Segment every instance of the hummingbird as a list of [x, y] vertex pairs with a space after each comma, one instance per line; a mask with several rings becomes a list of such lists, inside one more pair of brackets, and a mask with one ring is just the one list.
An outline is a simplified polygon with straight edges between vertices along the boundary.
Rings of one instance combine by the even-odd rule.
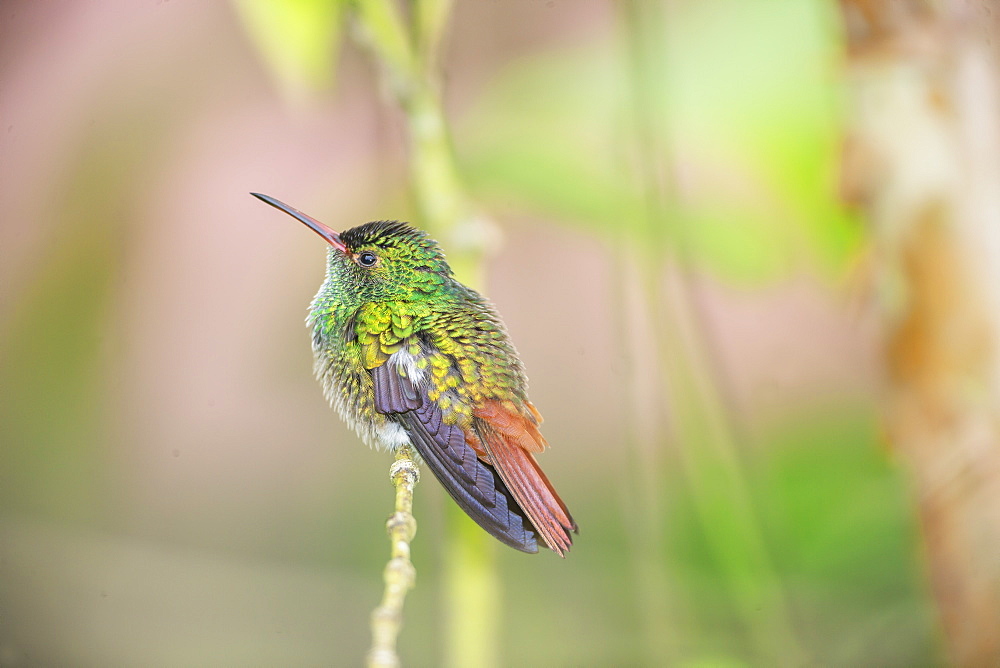
[[505, 544], [523, 552], [536, 553], [540, 543], [563, 557], [579, 527], [534, 458], [548, 446], [539, 429], [543, 417], [528, 399], [525, 371], [496, 308], [484, 297], [456, 279], [438, 243], [426, 233], [404, 222], [372, 221], [338, 233], [321, 222], [267, 195], [250, 193], [310, 227], [328, 243], [325, 279], [311, 304], [306, 322], [311, 326], [315, 371], [328, 400], [368, 446], [392, 451], [410, 444], [455, 502], [482, 528]]

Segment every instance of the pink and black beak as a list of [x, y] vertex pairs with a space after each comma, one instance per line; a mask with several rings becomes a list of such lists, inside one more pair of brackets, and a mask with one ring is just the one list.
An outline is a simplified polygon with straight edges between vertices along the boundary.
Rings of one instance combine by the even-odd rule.
[[347, 250], [339, 234], [324, 224], [284, 203], [269, 196], [257, 193], [249, 193], [252, 195], [272, 206], [292, 216], [312, 229], [332, 246], [343, 252]]

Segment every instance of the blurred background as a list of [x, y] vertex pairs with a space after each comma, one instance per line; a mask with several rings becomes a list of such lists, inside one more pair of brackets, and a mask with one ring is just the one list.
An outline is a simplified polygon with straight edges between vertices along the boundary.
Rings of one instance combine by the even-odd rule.
[[[363, 659], [388, 549], [383, 522], [393, 508], [387, 454], [371, 452], [345, 429], [313, 380], [305, 311], [324, 274], [325, 245], [315, 235], [247, 194], [266, 192], [341, 230], [374, 219], [412, 220], [437, 236], [460, 272], [494, 299], [526, 364], [551, 448], [540, 460], [582, 528], [569, 558], [529, 556], [471, 537], [430, 475], [415, 490], [417, 587], [409, 596], [399, 652], [407, 665], [984, 665], [997, 656], [1000, 536], [995, 353], [997, 196], [994, 10], [989, 3], [873, 2], [442, 2], [76, 2], [3, 0], [0, 17], [0, 665], [355, 665]], [[484, 637], [462, 630], [463, 617], [489, 621]]]

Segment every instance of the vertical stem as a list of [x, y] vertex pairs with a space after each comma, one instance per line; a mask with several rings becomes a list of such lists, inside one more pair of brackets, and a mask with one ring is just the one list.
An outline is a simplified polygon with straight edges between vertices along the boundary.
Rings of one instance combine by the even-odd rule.
[[429, 81], [412, 88], [402, 103], [407, 115], [410, 149], [409, 165], [413, 190], [421, 221], [436, 235], [444, 239], [449, 251], [448, 260], [460, 280], [479, 289], [485, 281], [483, 261], [491, 238], [489, 223], [471, 216], [472, 207], [463, 189], [455, 163], [445, 118], [439, 97]]
[[[452, 0], [415, 0], [408, 25], [393, 0], [366, 0], [355, 4], [362, 43], [373, 53], [406, 116], [409, 144], [409, 164], [412, 187], [419, 214], [419, 222], [449, 248], [449, 262], [461, 281], [478, 288], [484, 283], [483, 260], [495, 234], [489, 222], [475, 215], [458, 176], [436, 78], [436, 63]], [[448, 506], [445, 587], [446, 606], [445, 657], [448, 666], [499, 666], [499, 633], [502, 599], [493, 541], [456, 507]]]
[[[485, 241], [477, 239], [469, 215], [470, 206], [460, 184], [439, 99], [428, 81], [415, 88], [404, 102], [410, 133], [410, 170], [415, 195], [422, 221], [437, 234], [450, 236], [448, 246], [457, 252], [449, 252], [449, 261], [461, 281], [478, 288], [485, 282], [483, 261]], [[482, 531], [454, 503], [447, 506], [448, 540], [445, 563], [446, 625], [445, 664], [453, 667], [478, 666], [485, 668], [499, 664], [498, 631], [502, 597], [495, 561], [496, 557], [492, 538]], [[460, 234], [462, 228], [474, 234]]]
[[[667, 507], [663, 483], [665, 473], [666, 439], [662, 412], [635, 385], [644, 381], [645, 388], [661, 385], [657, 363], [650, 364], [650, 349], [656, 350], [659, 337], [654, 304], [645, 286], [660, 265], [658, 252], [663, 232], [652, 212], [660, 209], [660, 200], [669, 195], [655, 182], [658, 156], [654, 147], [663, 149], [654, 132], [656, 86], [662, 85], [653, 72], [661, 64], [648, 53], [654, 40], [650, 34], [663, 9], [658, 5], [627, 2], [619, 5], [626, 53], [626, 73], [630, 96], [628, 111], [631, 116], [625, 143], [637, 149], [641, 184], [646, 200], [646, 215], [623, 220], [632, 243], [620, 244], [615, 281], [621, 296], [615, 301], [623, 306], [616, 315], [628, 371], [624, 381], [629, 430], [630, 464], [635, 500], [629, 515], [636, 527], [629, 532], [634, 565], [637, 595], [647, 659], [650, 664], [669, 664], [675, 661], [670, 648], [676, 646], [671, 637], [671, 610], [675, 602], [664, 570], [667, 562], [665, 532]], [[642, 329], [643, 340], [637, 343], [627, 330], [633, 328]], [[639, 303], [627, 308], [634, 290]], [[655, 391], [655, 401], [664, 399], [662, 392]]]
[[500, 648], [499, 615], [502, 603], [502, 590], [496, 568], [496, 546], [493, 538], [470, 520], [457, 505], [449, 504], [447, 515], [448, 539], [445, 560], [446, 567], [444, 588], [447, 605], [445, 624], [446, 634], [443, 665], [457, 668], [467, 666], [490, 668], [499, 665]]
[[622, 449], [627, 457], [621, 489], [626, 490], [622, 515], [632, 567], [631, 571], [645, 653], [644, 663], [651, 665], [669, 665], [676, 662], [670, 651], [676, 626], [671, 618], [672, 598], [667, 575], [667, 555], [664, 532], [666, 505], [663, 492], [664, 461], [663, 437], [656, 408], [661, 397], [654, 389], [657, 384], [656, 371], [647, 363], [648, 341], [654, 340], [645, 304], [637, 305], [632, 297], [638, 278], [631, 250], [623, 250], [615, 255], [615, 265], [612, 275], [613, 312], [611, 318], [615, 326], [615, 340], [620, 343], [622, 372], [618, 378], [624, 419]]
[[[660, 4], [632, 2], [622, 5], [630, 58], [629, 76], [635, 132], [633, 139], [640, 178], [646, 197], [646, 215], [633, 226], [637, 247], [651, 249], [635, 258], [656, 344], [652, 353], [670, 403], [672, 435], [710, 551], [727, 581], [734, 603], [758, 658], [765, 661], [797, 661], [799, 652], [780, 582], [768, 554], [740, 464], [736, 434], [720, 390], [721, 377], [711, 363], [709, 331], [701, 317], [686, 260], [682, 210], [668, 203], [674, 196], [665, 112], [652, 91], [665, 86], [666, 20]], [[670, 269], [666, 281], [663, 267]]]
[[395, 488], [395, 512], [386, 523], [391, 545], [391, 558], [384, 571], [384, 593], [381, 603], [373, 612], [371, 616], [372, 646], [365, 660], [369, 668], [392, 668], [400, 665], [396, 647], [403, 620], [403, 610], [406, 594], [415, 585], [416, 573], [410, 558], [410, 543], [416, 534], [417, 526], [412, 510], [414, 486], [419, 480], [419, 469], [413, 460], [411, 447], [407, 445], [397, 449], [395, 460], [390, 469], [390, 478]]
[[725, 578], [737, 610], [758, 659], [782, 663], [799, 661], [799, 652], [781, 582], [774, 569], [756, 515], [740, 462], [735, 435], [711, 374], [705, 352], [700, 343], [695, 315], [690, 310], [686, 295], [676, 293], [686, 289], [683, 285], [665, 286], [661, 276], [654, 276], [648, 286], [650, 303], [658, 305], [657, 354], [662, 381], [670, 397], [673, 418], [672, 424], [681, 462], [709, 549]]

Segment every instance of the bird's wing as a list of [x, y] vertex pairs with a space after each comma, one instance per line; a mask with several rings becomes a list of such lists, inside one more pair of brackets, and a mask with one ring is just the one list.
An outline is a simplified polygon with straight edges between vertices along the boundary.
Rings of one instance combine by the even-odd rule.
[[546, 444], [536, 425], [541, 417], [529, 402], [525, 402], [530, 412], [524, 415], [510, 402], [486, 400], [474, 410], [474, 429], [488, 457], [520, 508], [524, 512], [550, 548], [562, 557], [572, 544], [571, 532], [578, 532], [577, 525], [551, 484], [538, 465], [532, 453], [542, 451]]
[[415, 385], [395, 364], [384, 363], [371, 370], [375, 396], [375, 409], [395, 420], [405, 429], [413, 445], [436, 477], [460, 507], [479, 525], [502, 542], [521, 551], [533, 553], [538, 549], [535, 533], [531, 524], [494, 467], [480, 460], [476, 452], [467, 442], [466, 435], [458, 425], [444, 423], [441, 406], [427, 397], [427, 388]]

